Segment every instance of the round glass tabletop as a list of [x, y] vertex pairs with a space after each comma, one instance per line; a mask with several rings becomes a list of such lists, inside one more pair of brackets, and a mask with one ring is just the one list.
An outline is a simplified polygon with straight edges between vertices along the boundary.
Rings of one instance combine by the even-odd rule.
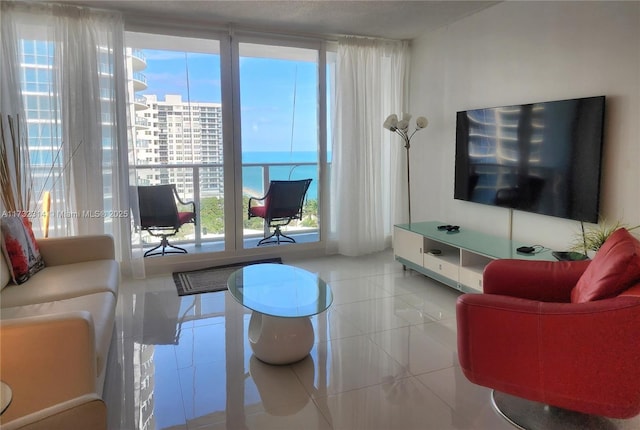
[[228, 290], [235, 299], [244, 306], [254, 311], [270, 316], [295, 318], [312, 316], [324, 311], [331, 305], [333, 298], [330, 286], [323, 281], [318, 275], [296, 267], [280, 264], [263, 264], [248, 265], [232, 273], [228, 280]]

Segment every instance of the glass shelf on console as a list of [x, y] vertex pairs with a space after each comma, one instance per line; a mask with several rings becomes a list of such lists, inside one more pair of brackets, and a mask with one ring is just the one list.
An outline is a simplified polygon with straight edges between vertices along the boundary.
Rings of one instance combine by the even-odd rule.
[[463, 291], [482, 292], [482, 273], [486, 264], [495, 259], [505, 259], [510, 258], [551, 261], [556, 260], [548, 250], [532, 254], [517, 253], [517, 248], [526, 244], [461, 227], [458, 231], [438, 230], [438, 226], [447, 224], [439, 221], [428, 221], [408, 224], [400, 224], [395, 226], [395, 254], [398, 261], [409, 267], [448, 285]]
[[515, 250], [520, 246], [531, 245], [493, 235], [475, 231], [461, 226], [458, 232], [449, 232], [445, 230], [438, 230], [436, 227], [447, 224], [439, 221], [428, 221], [424, 222], [414, 222], [410, 224], [398, 224], [397, 227], [419, 234], [426, 238], [453, 246], [454, 247], [471, 251], [476, 254], [484, 255], [493, 259], [503, 259], [512, 258], [532, 260], [541, 260], [550, 261], [554, 259], [549, 250], [534, 254], [525, 254], [519, 253]]

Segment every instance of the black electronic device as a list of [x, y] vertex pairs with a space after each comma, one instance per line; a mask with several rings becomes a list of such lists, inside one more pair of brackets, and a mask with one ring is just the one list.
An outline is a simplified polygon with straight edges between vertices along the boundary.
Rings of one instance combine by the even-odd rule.
[[444, 230], [445, 230], [448, 232], [455, 232], [459, 231], [460, 227], [461, 226], [455, 225], [441, 225], [436, 228], [441, 231]]
[[535, 249], [534, 247], [528, 246], [521, 246], [516, 249], [517, 252], [525, 254], [530, 254], [534, 253]]
[[557, 260], [562, 261], [579, 261], [588, 259], [588, 258], [585, 254], [577, 252], [553, 251], [552, 254]]
[[605, 104], [605, 96], [469, 110], [457, 112], [456, 130], [455, 199], [509, 208], [558, 217], [596, 223], [598, 219]]

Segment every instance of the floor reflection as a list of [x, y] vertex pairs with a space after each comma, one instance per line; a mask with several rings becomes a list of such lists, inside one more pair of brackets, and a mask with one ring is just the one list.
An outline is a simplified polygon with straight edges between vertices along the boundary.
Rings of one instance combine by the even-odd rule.
[[[177, 297], [174, 291], [153, 291], [136, 296], [136, 308], [142, 312], [140, 336], [134, 343], [134, 388], [138, 406], [137, 422], [140, 429], [169, 428], [183, 424], [189, 428], [224, 422], [228, 428], [241, 429], [246, 428], [247, 415], [266, 413], [275, 417], [295, 415], [310, 403], [310, 397], [290, 366], [273, 366], [262, 362], [253, 356], [247, 338], [250, 311], [236, 303], [227, 292]], [[319, 330], [327, 330], [327, 320], [319, 315], [315, 327]], [[171, 401], [177, 397], [180, 392], [184, 408]], [[313, 379], [314, 372], [308, 372], [309, 376]]]
[[[327, 311], [311, 318], [316, 339], [310, 355], [300, 362], [282, 366], [267, 365], [253, 356], [248, 342], [249, 310], [240, 305], [226, 292], [178, 297], [170, 274], [141, 280], [125, 280], [121, 288], [116, 327], [105, 388], [110, 430], [311, 429], [403, 429], [512, 429], [491, 407], [489, 390], [469, 383], [457, 366], [455, 308], [458, 292], [410, 271], [403, 271], [390, 252], [359, 258], [336, 257], [286, 262], [317, 273], [331, 285], [336, 301]], [[639, 428], [640, 419], [615, 422], [615, 429]]]

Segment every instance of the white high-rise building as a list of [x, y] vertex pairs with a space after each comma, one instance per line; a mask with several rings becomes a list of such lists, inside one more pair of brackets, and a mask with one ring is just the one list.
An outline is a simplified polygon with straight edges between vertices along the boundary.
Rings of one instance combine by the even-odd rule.
[[[181, 95], [166, 95], [164, 102], [155, 95], [145, 95], [147, 109], [136, 111], [136, 124], [144, 124], [137, 128], [136, 160], [138, 164], [167, 165], [185, 165], [185, 168], [150, 169], [142, 173], [143, 181], [149, 184], [175, 183], [180, 195], [192, 196], [194, 191], [193, 176], [194, 164], [199, 166], [199, 182], [202, 196], [221, 196], [223, 191], [222, 114], [220, 103], [193, 102], [183, 101]], [[213, 166], [201, 166], [210, 164]]]

